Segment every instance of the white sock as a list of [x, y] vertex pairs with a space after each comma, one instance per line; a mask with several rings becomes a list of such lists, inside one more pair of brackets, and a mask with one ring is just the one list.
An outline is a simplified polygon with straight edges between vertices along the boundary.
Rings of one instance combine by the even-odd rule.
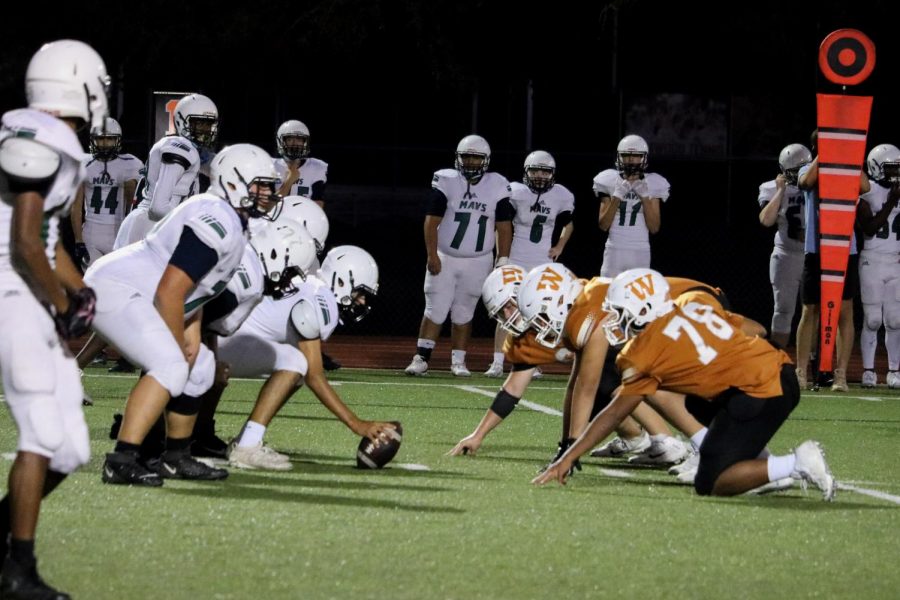
[[699, 452], [700, 447], [702, 444], [708, 431], [707, 427], [703, 427], [703, 428], [690, 437], [692, 447], [695, 452]]
[[466, 351], [460, 350], [451, 350], [451, 360], [452, 364], [465, 364]]
[[769, 481], [776, 481], [790, 476], [794, 470], [796, 458], [794, 454], [790, 454], [783, 456], [776, 456], [772, 455], [767, 458], [767, 468]]
[[251, 447], [259, 445], [263, 438], [267, 428], [263, 425], [252, 421], [247, 421], [237, 445], [241, 447]]
[[504, 362], [504, 353], [502, 352], [494, 352], [493, 355], [493, 363], [498, 365], [503, 366]]
[[771, 453], [768, 447], [764, 447], [757, 457], [757, 458], [762, 459], [766, 459], [770, 457]]

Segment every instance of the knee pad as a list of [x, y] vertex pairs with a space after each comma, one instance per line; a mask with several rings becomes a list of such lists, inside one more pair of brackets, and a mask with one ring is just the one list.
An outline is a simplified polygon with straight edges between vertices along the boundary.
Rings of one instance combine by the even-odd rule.
[[36, 394], [16, 401], [17, 409], [14, 413], [19, 431], [19, 439], [18, 450], [33, 452], [44, 456], [51, 457], [64, 445], [65, 437], [63, 416], [58, 409], [57, 403], [52, 395]]
[[187, 416], [192, 416], [198, 414], [201, 404], [201, 397], [189, 395], [186, 393], [181, 395], [171, 398], [166, 407], [167, 411]]
[[90, 459], [90, 448], [88, 428], [82, 417], [79, 421], [66, 423], [65, 440], [61, 447], [55, 452], [50, 461], [49, 468], [54, 471], [65, 474], [73, 473], [81, 466], [88, 463]]
[[445, 297], [435, 294], [426, 292], [425, 299], [425, 304], [424, 317], [434, 323], [439, 324], [443, 324], [446, 320], [449, 313], [452, 301], [451, 297]]
[[179, 361], [173, 361], [165, 365], [148, 370], [147, 374], [157, 380], [169, 393], [173, 397], [181, 395], [183, 393], [189, 377], [189, 366], [186, 360], [183, 359]]
[[867, 330], [876, 331], [882, 326], [882, 308], [880, 305], [870, 304], [864, 304], [863, 307], [864, 314], [863, 325]]
[[791, 322], [793, 315], [781, 310], [776, 305], [776, 309], [773, 315], [771, 328], [773, 333], [784, 333], [789, 334], [791, 330]]
[[455, 325], [464, 325], [472, 321], [479, 297], [461, 293], [458, 297], [454, 298], [450, 312], [451, 323]]
[[272, 369], [274, 371], [287, 371], [297, 373], [302, 378], [308, 371], [308, 361], [302, 352], [295, 346], [285, 344], [277, 346], [275, 362]]
[[199, 397], [206, 393], [214, 385], [216, 374], [216, 363], [214, 354], [206, 345], [200, 344], [197, 358], [193, 366], [190, 370], [187, 382], [184, 387], [184, 394], [191, 396]]
[[900, 329], [900, 279], [895, 279], [888, 282], [885, 289], [884, 310], [884, 321], [886, 328], [894, 330]]

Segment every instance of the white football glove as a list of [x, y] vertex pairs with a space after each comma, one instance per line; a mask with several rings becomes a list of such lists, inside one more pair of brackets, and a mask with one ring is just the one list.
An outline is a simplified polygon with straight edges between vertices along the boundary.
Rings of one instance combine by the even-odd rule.
[[645, 198], [649, 197], [649, 189], [646, 180], [641, 179], [631, 182], [631, 191], [641, 198]]
[[623, 179], [620, 179], [616, 184], [613, 190], [612, 196], [620, 199], [621, 200], [625, 199], [628, 195], [632, 188], [631, 182]]
[[509, 264], [509, 257], [507, 256], [501, 256], [496, 259], [495, 268], [497, 268], [505, 266]]

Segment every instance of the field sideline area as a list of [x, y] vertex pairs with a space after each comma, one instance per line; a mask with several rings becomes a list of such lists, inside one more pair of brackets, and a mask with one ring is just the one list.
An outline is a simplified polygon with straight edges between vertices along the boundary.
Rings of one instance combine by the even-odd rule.
[[[409, 379], [396, 371], [340, 370], [331, 377], [341, 398], [363, 418], [402, 421], [404, 444], [390, 468], [375, 473], [355, 469], [356, 437], [327, 412], [307, 390], [301, 390], [284, 409], [266, 436], [270, 445], [293, 456], [292, 472], [233, 471], [224, 483], [167, 482], [161, 490], [102, 485], [99, 472], [104, 453], [110, 451], [109, 426], [136, 378], [108, 375], [105, 369], [89, 369], [83, 382], [96, 405], [85, 409], [91, 432], [93, 459], [43, 504], [37, 550], [42, 576], [78, 598], [561, 598], [674, 595], [693, 598], [752, 597], [896, 597], [900, 575], [893, 567], [900, 550], [900, 394], [854, 387], [848, 395], [808, 392], [770, 446], [778, 454], [807, 438], [820, 439], [842, 488], [834, 504], [823, 503], [819, 491], [796, 489], [770, 497], [702, 498], [663, 471], [633, 467], [621, 460], [589, 459], [567, 487], [533, 488], [528, 482], [552, 454], [560, 435], [559, 411], [566, 378], [551, 375], [531, 385], [521, 406], [485, 442], [476, 458], [443, 455], [478, 423], [500, 382], [476, 375], [468, 381], [433, 372], [428, 378]], [[228, 386], [217, 416], [218, 433], [226, 439], [236, 434], [249, 412], [261, 382], [239, 380]], [[0, 451], [15, 451], [15, 426], [3, 410]], [[11, 463], [3, 460], [4, 480]]]

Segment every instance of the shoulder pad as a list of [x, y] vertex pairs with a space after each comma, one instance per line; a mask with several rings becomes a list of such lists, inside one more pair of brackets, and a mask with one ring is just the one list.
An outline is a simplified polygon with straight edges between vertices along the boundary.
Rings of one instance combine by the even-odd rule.
[[308, 157], [307, 160], [307, 164], [312, 165], [318, 166], [322, 169], [327, 171], [328, 163], [316, 158], [312, 158]]
[[614, 169], [607, 169], [595, 176], [593, 180], [593, 191], [599, 196], [611, 196], [616, 183], [620, 178], [618, 172]]
[[305, 339], [315, 339], [320, 337], [320, 330], [316, 307], [307, 298], [302, 298], [292, 307], [290, 315], [291, 321], [298, 334]]
[[61, 162], [59, 154], [52, 149], [40, 143], [25, 137], [9, 137], [0, 144], [0, 168], [9, 175], [18, 179], [30, 181], [38, 181], [46, 179], [54, 175], [57, 171]]
[[776, 189], [775, 180], [771, 180], [760, 184], [759, 189], [758, 201], [761, 205], [767, 203], [774, 196]]
[[526, 198], [530, 200], [533, 194], [527, 186], [519, 182], [510, 183], [511, 198], [516, 199], [521, 199]]
[[663, 201], [668, 199], [670, 191], [670, 183], [662, 176], [655, 173], [645, 173], [645, 179], [647, 183], [649, 193], [651, 198], [658, 198]]
[[172, 153], [179, 154], [186, 157], [190, 157], [192, 162], [199, 160], [199, 153], [190, 141], [180, 136], [169, 136], [162, 139], [160, 145], [160, 150], [165, 153]]

